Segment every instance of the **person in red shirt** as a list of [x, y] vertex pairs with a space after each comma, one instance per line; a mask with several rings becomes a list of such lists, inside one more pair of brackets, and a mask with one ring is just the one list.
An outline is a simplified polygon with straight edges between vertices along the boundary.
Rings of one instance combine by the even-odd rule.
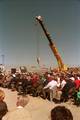
[[76, 86], [77, 91], [78, 90], [80, 86], [80, 79], [76, 79], [74, 82]]

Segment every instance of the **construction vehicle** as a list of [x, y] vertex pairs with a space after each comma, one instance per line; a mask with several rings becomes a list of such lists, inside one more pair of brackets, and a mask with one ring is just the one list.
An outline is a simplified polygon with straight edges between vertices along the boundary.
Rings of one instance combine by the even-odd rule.
[[58, 65], [59, 71], [63, 71], [67, 70], [67, 67], [63, 62], [60, 55], [59, 54], [57, 49], [54, 43], [53, 43], [49, 33], [45, 27], [43, 21], [42, 17], [41, 16], [37, 16], [36, 19], [40, 24], [49, 42], [50, 47], [53, 53], [56, 58]]

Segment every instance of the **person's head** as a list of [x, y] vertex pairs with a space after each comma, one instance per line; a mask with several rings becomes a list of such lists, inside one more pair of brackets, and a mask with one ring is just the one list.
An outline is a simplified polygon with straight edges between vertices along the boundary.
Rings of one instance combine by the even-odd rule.
[[51, 110], [51, 120], [73, 120], [73, 118], [72, 114], [69, 109], [64, 106], [57, 106]]
[[3, 101], [0, 101], [0, 120], [2, 120], [3, 116], [8, 112], [7, 104]]
[[0, 101], [3, 101], [5, 97], [5, 95], [4, 91], [0, 89]]
[[24, 107], [28, 104], [29, 100], [28, 96], [19, 96], [17, 99], [17, 106], [21, 106]]

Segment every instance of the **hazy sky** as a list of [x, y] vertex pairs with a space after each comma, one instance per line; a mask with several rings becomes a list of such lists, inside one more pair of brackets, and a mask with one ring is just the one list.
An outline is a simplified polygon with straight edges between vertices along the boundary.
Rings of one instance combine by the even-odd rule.
[[51, 35], [52, 38], [58, 49], [64, 63], [70, 65], [80, 65], [80, 0], [0, 0], [0, 63], [2, 63], [2, 55], [4, 55], [4, 63], [6, 64], [15, 65], [19, 64], [24, 65], [37, 65], [37, 62], [36, 57], [39, 56], [41, 60], [41, 65], [45, 64], [47, 66], [56, 65], [57, 63], [55, 58], [48, 44], [48, 41], [44, 34], [42, 29], [40, 25], [36, 22], [35, 18], [37, 15], [41, 15], [45, 24], [46, 27]]

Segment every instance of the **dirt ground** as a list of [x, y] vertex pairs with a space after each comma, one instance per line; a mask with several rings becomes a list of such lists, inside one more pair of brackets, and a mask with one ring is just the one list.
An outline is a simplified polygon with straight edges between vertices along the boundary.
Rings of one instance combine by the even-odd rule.
[[[80, 107], [78, 107], [74, 105], [71, 104], [71, 102], [64, 103], [56, 104], [53, 102], [51, 102], [47, 100], [45, 100], [39, 97], [35, 97], [29, 96], [29, 102], [25, 108], [28, 109], [32, 116], [33, 120], [38, 120], [36, 119], [41, 120], [50, 120], [50, 113], [51, 109], [58, 105], [63, 105], [70, 109], [73, 115], [74, 120], [80, 120]], [[12, 91], [5, 88], [6, 89], [0, 88], [1, 89], [5, 90], [4, 91], [6, 96], [5, 99], [6, 102], [9, 110], [10, 111], [14, 110], [16, 107], [17, 96], [17, 92], [16, 91]]]

